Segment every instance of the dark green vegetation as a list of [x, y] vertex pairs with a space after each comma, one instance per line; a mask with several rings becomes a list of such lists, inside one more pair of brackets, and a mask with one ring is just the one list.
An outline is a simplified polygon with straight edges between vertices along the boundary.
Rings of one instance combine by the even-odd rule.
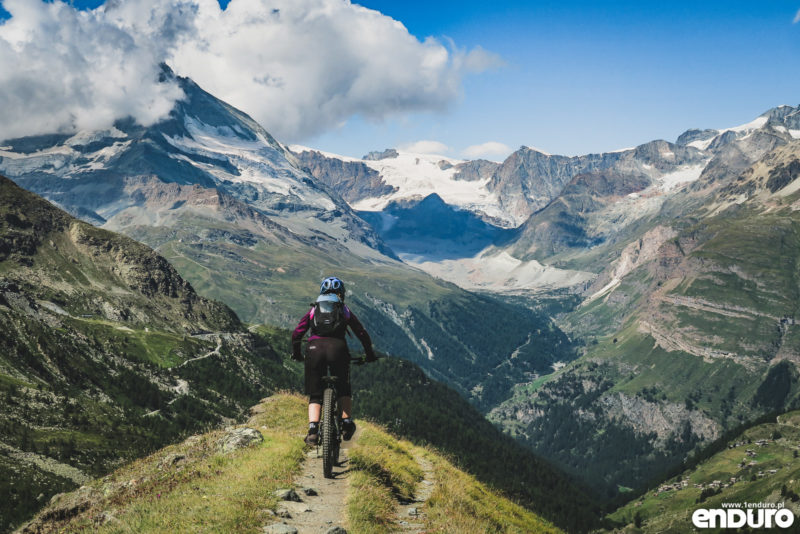
[[297, 383], [265, 340], [246, 331], [230, 308], [198, 296], [164, 259], [143, 245], [76, 220], [0, 176], [0, 438], [0, 529], [4, 530], [20, 522], [44, 504], [51, 494], [82, 484], [90, 476], [101, 476], [114, 466], [225, 418], [235, 418], [270, 389]]
[[[655, 432], [645, 433], [634, 429], [621, 418], [603, 416], [605, 407], [599, 399], [612, 392], [615, 380], [619, 378], [609, 366], [590, 364], [581, 372], [575, 370], [561, 375], [546, 384], [536, 397], [536, 403], [515, 404], [515, 408], [538, 414], [526, 424], [505, 423], [509, 433], [568, 473], [590, 485], [593, 491], [604, 500], [613, 499], [621, 488], [636, 487], [662, 473], [665, 465], [679, 463], [687, 452], [697, 443], [697, 439], [686, 425], [672, 431], [666, 436], [663, 448], [653, 446], [660, 439]], [[661, 397], [662, 392], [645, 390], [636, 395], [632, 403], [654, 402]], [[582, 417], [573, 417], [574, 410], [580, 410]], [[530, 389], [541, 385], [534, 382]]]
[[416, 336], [427, 341], [426, 345], [435, 358], [403, 350], [405, 339], [402, 330], [372, 307], [355, 299], [354, 311], [370, 326], [370, 331], [378, 347], [387, 352], [406, 358], [458, 390], [481, 409], [487, 411], [508, 397], [510, 386], [525, 380], [531, 375], [551, 372], [553, 362], [573, 360], [576, 355], [569, 339], [545, 316], [521, 306], [508, 304], [493, 298], [477, 295], [465, 294], [458, 296], [449, 295], [418, 306], [411, 306], [407, 313], [408, 321], [414, 323]]
[[777, 416], [768, 416], [768, 422], [762, 422], [729, 436], [718, 443], [713, 454], [704, 455], [689, 467], [657, 485], [608, 516], [609, 526], [631, 528], [638, 515], [641, 531], [652, 532], [681, 533], [691, 529], [691, 513], [698, 508], [720, 508], [722, 503], [782, 503], [796, 515], [800, 515], [800, 463], [797, 458], [800, 448], [800, 412], [794, 411]]

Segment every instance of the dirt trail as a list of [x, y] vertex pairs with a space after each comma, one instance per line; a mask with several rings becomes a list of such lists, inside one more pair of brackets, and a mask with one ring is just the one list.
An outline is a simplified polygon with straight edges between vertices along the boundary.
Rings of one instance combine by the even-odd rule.
[[427, 531], [423, 522], [425, 514], [425, 506], [431, 495], [436, 482], [433, 466], [430, 461], [423, 456], [418, 454], [415, 459], [424, 473], [423, 480], [418, 484], [413, 501], [399, 501], [397, 507], [397, 512], [399, 528], [399, 532], [405, 533], [422, 534]]
[[[359, 428], [351, 441], [342, 443], [339, 466], [333, 469], [334, 478], [328, 479], [323, 477], [321, 449], [312, 449], [308, 454], [301, 473], [294, 479], [294, 489], [302, 502], [283, 501], [278, 504], [276, 522], [265, 526], [264, 533], [284, 533], [295, 532], [291, 528], [295, 528], [298, 534], [324, 534], [337, 527], [344, 528], [345, 520], [345, 508], [349, 487], [349, 462], [348, 451], [358, 440], [361, 432]], [[418, 484], [413, 500], [409, 501], [398, 500], [396, 509], [397, 521], [397, 532], [403, 533], [422, 534], [426, 532], [423, 521], [425, 514], [425, 506], [433, 491], [436, 481], [432, 463], [421, 454], [416, 454], [415, 459], [424, 473], [423, 480]], [[314, 491], [308, 494], [308, 488]]]
[[[322, 448], [312, 449], [308, 454], [301, 473], [294, 479], [294, 487], [302, 502], [283, 501], [279, 503], [277, 511], [279, 521], [297, 529], [298, 534], [323, 534], [335, 527], [344, 527], [346, 500], [349, 488], [349, 466], [348, 449], [357, 442], [360, 432], [358, 428], [353, 438], [348, 442], [343, 442], [340, 454], [340, 465], [333, 469], [333, 479], [327, 479], [323, 477]], [[317, 495], [308, 495], [305, 490], [311, 488]], [[290, 517], [283, 517], [287, 512]]]
[[220, 349], [222, 348], [223, 340], [222, 335], [217, 335], [217, 345], [215, 349], [211, 351], [204, 355], [186, 360], [177, 366], [176, 365], [176, 369], [182, 367], [191, 362], [192, 362], [208, 358], [215, 355], [220, 355]]

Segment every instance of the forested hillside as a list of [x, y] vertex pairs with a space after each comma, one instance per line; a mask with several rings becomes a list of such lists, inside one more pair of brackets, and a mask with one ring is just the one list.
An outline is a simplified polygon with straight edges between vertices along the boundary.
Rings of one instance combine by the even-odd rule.
[[242, 410], [268, 391], [296, 384], [296, 377], [282, 367], [280, 357], [272, 348], [247, 331], [228, 307], [197, 295], [162, 257], [131, 239], [101, 230], [75, 219], [0, 176], [0, 373], [0, 508], [0, 528], [6, 530], [41, 507], [53, 493], [73, 488], [115, 466], [200, 429], [241, 415]]

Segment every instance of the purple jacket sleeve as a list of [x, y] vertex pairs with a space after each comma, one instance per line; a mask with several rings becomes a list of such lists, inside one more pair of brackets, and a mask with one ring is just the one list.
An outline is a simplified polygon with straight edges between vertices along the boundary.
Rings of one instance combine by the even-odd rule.
[[301, 349], [301, 341], [304, 336], [309, 329], [311, 325], [311, 320], [310, 318], [311, 310], [308, 311], [300, 321], [295, 329], [292, 334], [292, 348], [293, 352], [299, 353]]
[[371, 339], [369, 335], [354, 313], [350, 310], [350, 316], [348, 321], [348, 325], [353, 333], [354, 333], [361, 343], [364, 348], [365, 353], [368, 355], [374, 354]]

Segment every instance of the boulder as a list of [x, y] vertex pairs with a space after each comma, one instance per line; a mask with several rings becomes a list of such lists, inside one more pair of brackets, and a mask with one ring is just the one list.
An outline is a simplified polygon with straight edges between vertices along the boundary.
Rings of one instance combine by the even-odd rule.
[[255, 443], [259, 443], [263, 441], [263, 435], [258, 430], [251, 428], [246, 427], [242, 428], [237, 428], [227, 431], [219, 441], [220, 447], [224, 453], [230, 452], [250, 446]]
[[302, 500], [295, 490], [290, 488], [286, 489], [279, 489], [274, 492], [274, 495], [281, 501], [285, 501], [302, 502]]

